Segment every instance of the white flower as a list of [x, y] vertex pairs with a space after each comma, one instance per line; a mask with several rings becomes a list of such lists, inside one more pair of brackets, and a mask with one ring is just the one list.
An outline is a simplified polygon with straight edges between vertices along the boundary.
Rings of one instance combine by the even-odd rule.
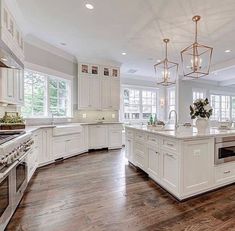
[[206, 105], [203, 107], [206, 112], [208, 112], [213, 108], [209, 105], [210, 104]]

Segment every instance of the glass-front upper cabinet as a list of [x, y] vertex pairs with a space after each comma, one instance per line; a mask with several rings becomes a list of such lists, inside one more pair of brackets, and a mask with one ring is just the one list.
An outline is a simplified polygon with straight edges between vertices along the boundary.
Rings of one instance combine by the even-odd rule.
[[80, 63], [79, 66], [79, 73], [81, 74], [88, 75], [86, 74], [92, 75], [96, 75], [96, 76], [100, 74], [99, 65], [92, 64]]

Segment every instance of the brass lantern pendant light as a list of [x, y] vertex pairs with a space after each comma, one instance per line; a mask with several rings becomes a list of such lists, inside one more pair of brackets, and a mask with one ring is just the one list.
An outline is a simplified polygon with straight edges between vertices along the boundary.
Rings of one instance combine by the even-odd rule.
[[198, 22], [201, 18], [201, 17], [197, 15], [192, 18], [193, 22], [195, 22], [195, 41], [193, 44], [181, 51], [181, 58], [183, 69], [184, 77], [197, 78], [195, 79], [205, 76], [209, 74], [211, 61], [212, 54], [213, 48], [208, 46], [204, 45], [198, 43], [198, 30], [197, 25], [198, 27]]
[[170, 40], [168, 39], [163, 39], [163, 41], [165, 44], [165, 59], [162, 61], [154, 65], [155, 72], [157, 79], [157, 84], [165, 86], [169, 86], [175, 84], [178, 76], [178, 64], [174, 62], [169, 61], [168, 58], [168, 44]]

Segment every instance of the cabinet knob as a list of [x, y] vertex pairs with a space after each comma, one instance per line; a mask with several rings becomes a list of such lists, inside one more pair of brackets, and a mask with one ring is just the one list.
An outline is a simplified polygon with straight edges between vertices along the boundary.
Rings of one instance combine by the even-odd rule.
[[224, 171], [224, 174], [228, 174], [232, 172], [229, 170], [228, 171]]

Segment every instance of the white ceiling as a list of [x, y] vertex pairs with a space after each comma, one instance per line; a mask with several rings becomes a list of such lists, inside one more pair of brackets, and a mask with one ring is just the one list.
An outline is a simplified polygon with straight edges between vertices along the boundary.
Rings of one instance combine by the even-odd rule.
[[[90, 11], [85, 7], [86, 0], [13, 0], [17, 3], [22, 15], [24, 24], [24, 31], [60, 48], [78, 57], [107, 59], [117, 61], [122, 63], [122, 74], [127, 73], [129, 69], [137, 69], [136, 74], [140, 76], [154, 76], [153, 65], [157, 60], [162, 58], [164, 53], [163, 50], [162, 39], [166, 37], [171, 39], [171, 43], [169, 48], [171, 60], [180, 62], [180, 51], [187, 46], [191, 44], [194, 38], [194, 25], [191, 20], [193, 15], [198, 14], [202, 16], [199, 26], [199, 42], [214, 47], [214, 51], [212, 63], [215, 66], [221, 63], [225, 64], [222, 68], [227, 68], [227, 64], [231, 65], [231, 61], [235, 56], [235, 45], [234, 41], [235, 35], [235, 0], [182, 0], [88, 0], [95, 6], [94, 10]], [[228, 78], [224, 74], [218, 77], [220, 81]], [[227, 49], [231, 49], [232, 53], [223, 53]], [[234, 70], [228, 75], [233, 78]], [[127, 52], [126, 56], [121, 55], [122, 52]], [[67, 43], [62, 47], [61, 42]], [[208, 78], [213, 80], [213, 76]]]

